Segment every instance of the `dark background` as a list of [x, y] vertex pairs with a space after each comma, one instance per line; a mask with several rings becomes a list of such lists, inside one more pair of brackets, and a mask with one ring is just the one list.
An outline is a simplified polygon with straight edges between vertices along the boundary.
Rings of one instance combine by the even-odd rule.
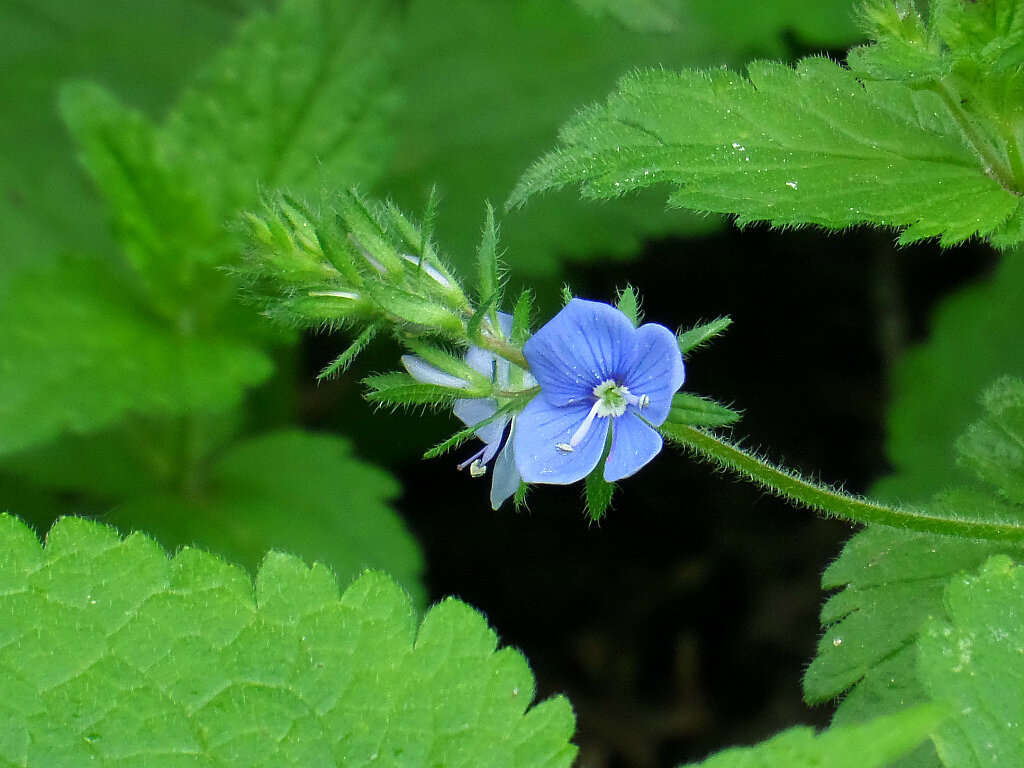
[[[425, 550], [431, 599], [455, 595], [484, 612], [504, 643], [520, 647], [536, 672], [540, 697], [565, 692], [577, 710], [580, 764], [592, 768], [667, 768], [733, 744], [753, 743], [795, 723], [825, 725], [832, 707], [803, 705], [799, 680], [818, 642], [819, 576], [854, 528], [792, 507], [669, 446], [649, 467], [621, 484], [611, 512], [595, 525], [583, 514], [582, 487], [540, 486], [530, 492], [527, 511], [488, 509], [488, 483], [455, 471], [458, 454], [422, 462], [418, 453], [450, 434], [457, 422], [448, 414], [428, 414], [411, 427], [409, 414], [351, 412], [350, 382], [307, 390], [305, 419], [316, 428], [344, 423], [365, 456], [396, 469], [406, 490], [399, 507]], [[730, 404], [746, 413], [733, 434], [780, 462], [852, 492], [864, 492], [888, 470], [884, 451], [887, 368], [906, 346], [924, 338], [930, 309], [939, 298], [992, 269], [996, 256], [982, 245], [895, 247], [892, 233], [863, 230], [831, 235], [811, 229], [784, 232], [729, 228], [712, 237], [651, 243], [634, 263], [600, 262], [571, 270], [568, 279], [575, 295], [609, 302], [626, 282], [639, 288], [647, 320], [684, 327], [728, 313], [735, 321], [728, 333], [688, 358], [686, 389]], [[336, 354], [342, 339], [320, 336], [309, 339], [304, 352], [310, 374]], [[393, 365], [393, 350], [383, 347], [361, 364], [366, 372]]]

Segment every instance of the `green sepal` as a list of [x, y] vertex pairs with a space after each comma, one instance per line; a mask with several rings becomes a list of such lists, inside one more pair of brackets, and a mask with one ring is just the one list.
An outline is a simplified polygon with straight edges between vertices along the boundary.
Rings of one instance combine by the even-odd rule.
[[516, 511], [521, 511], [527, 508], [526, 498], [530, 488], [528, 484], [523, 481], [521, 481], [513, 497], [513, 501]]
[[406, 291], [381, 282], [366, 285], [366, 291], [383, 312], [396, 320], [425, 328], [432, 329], [460, 340], [464, 335], [464, 328], [462, 319], [456, 312], [434, 300], [411, 294]]
[[457, 389], [431, 384], [418, 382], [408, 374], [397, 372], [366, 377], [363, 381], [368, 390], [364, 396], [367, 401], [397, 406], [414, 405], [437, 405], [450, 406], [454, 398], [466, 396], [466, 390]]
[[497, 324], [497, 308], [501, 303], [501, 283], [498, 264], [498, 231], [493, 208], [489, 202], [486, 205], [486, 217], [481, 242], [477, 250], [479, 276], [478, 297], [481, 303], [487, 303], [491, 309], [489, 315], [494, 323]]
[[520, 294], [513, 312], [513, 323], [510, 341], [514, 346], [521, 347], [530, 336], [530, 326], [534, 300], [533, 292], [525, 288]]
[[569, 285], [568, 284], [564, 284], [561, 289], [561, 294], [563, 305], [567, 305], [569, 303], [573, 300], [574, 296]]
[[482, 397], [490, 395], [493, 390], [493, 383], [491, 379], [470, 366], [460, 357], [453, 355], [445, 350], [414, 338], [403, 339], [404, 344], [413, 352], [438, 369], [467, 382], [470, 386], [465, 391], [469, 397]]
[[634, 327], [638, 327], [642, 320], [642, 315], [638, 293], [632, 285], [628, 284], [624, 288], [619, 291], [616, 303], [616, 307], [628, 317]]
[[404, 274], [403, 261], [400, 257], [391, 239], [385, 232], [378, 220], [371, 212], [364, 201], [355, 190], [346, 190], [337, 197], [336, 202], [340, 216], [346, 229], [359, 247], [365, 250], [364, 256], [371, 257], [381, 264], [387, 272], [394, 274]]
[[674, 395], [671, 408], [666, 422], [673, 424], [707, 428], [725, 426], [737, 421], [742, 417], [740, 413], [710, 399], [693, 394], [680, 392]]
[[595, 467], [587, 476], [585, 480], [585, 498], [586, 512], [592, 522], [598, 522], [606, 513], [611, 506], [615, 485], [604, 478], [604, 469], [612, 445], [614, 429], [610, 429], [607, 434], [604, 448], [600, 459]]
[[489, 320], [494, 332], [500, 336], [503, 335], [494, 310], [499, 300], [498, 294], [492, 294], [475, 311], [467, 324], [466, 334], [470, 341], [482, 346], [484, 342], [482, 331], [483, 322], [485, 318]]
[[384, 326], [378, 322], [367, 326], [346, 350], [320, 372], [317, 377], [317, 381], [332, 377], [344, 372], [355, 359], [368, 345]]
[[686, 331], [676, 334], [680, 350], [684, 355], [705, 345], [713, 339], [724, 332], [732, 323], [731, 318], [726, 315], [709, 322], [698, 325]]

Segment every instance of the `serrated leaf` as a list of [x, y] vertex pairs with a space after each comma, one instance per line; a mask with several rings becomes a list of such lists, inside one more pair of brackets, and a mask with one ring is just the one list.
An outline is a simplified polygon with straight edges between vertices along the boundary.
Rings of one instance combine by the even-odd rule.
[[813, 224], [837, 229], [860, 223], [903, 228], [901, 243], [939, 236], [948, 244], [993, 231], [1015, 210], [1020, 198], [989, 177], [962, 139], [960, 131], [938, 96], [893, 83], [860, 83], [852, 73], [826, 58], [803, 59], [795, 69], [777, 63], [755, 62], [748, 67], [748, 79], [730, 71], [641, 72], [625, 77], [606, 103], [583, 111], [561, 130], [561, 148], [538, 161], [519, 182], [509, 201], [514, 206], [547, 189], [578, 183], [586, 197], [609, 198], [658, 183], [672, 183], [671, 205], [736, 215], [740, 224], [764, 220], [778, 226]]
[[353, 456], [351, 443], [339, 437], [287, 431], [272, 433], [234, 445], [207, 470], [205, 487], [186, 493], [143, 494], [116, 507], [104, 520], [124, 531], [142, 530], [155, 537], [168, 550], [198, 543], [215, 554], [249, 569], [255, 569], [268, 548], [276, 547], [328, 566], [345, 583], [369, 567], [387, 572], [420, 601], [423, 597], [421, 556], [416, 543], [391, 505], [399, 490], [397, 483], [384, 471]]
[[169, 414], [227, 408], [239, 402], [246, 387], [260, 383], [271, 374], [271, 364], [265, 354], [246, 340], [223, 333], [189, 332], [173, 328], [136, 303], [132, 290], [121, 277], [97, 260], [69, 259], [49, 267], [22, 271], [0, 289], [0, 454], [42, 443], [65, 431], [78, 433], [104, 428], [132, 413]]
[[[171, 315], [189, 298], [185, 294], [197, 281], [197, 263], [217, 264], [225, 260], [227, 245], [222, 222], [216, 220], [205, 200], [197, 191], [184, 167], [169, 162], [161, 133], [143, 114], [128, 108], [99, 86], [87, 83], [73, 83], [62, 88], [60, 106], [63, 118], [77, 144], [80, 160], [105, 199], [119, 243], [149, 292], [149, 300]], [[200, 274], [203, 282], [225, 283], [224, 276], [204, 271]]]
[[192, 81], [167, 119], [168, 137], [208, 175], [208, 187], [218, 191], [219, 210], [225, 217], [254, 200], [260, 186], [318, 190], [323, 185], [334, 187], [371, 182], [379, 172], [387, 146], [386, 118], [391, 105], [389, 53], [393, 43], [392, 23], [383, 2], [347, 0], [284, 0], [271, 12], [257, 12], [243, 24], [232, 43]]
[[631, 285], [627, 284], [623, 289], [619, 290], [615, 307], [625, 315], [636, 328], [640, 325], [642, 318], [640, 307], [640, 301], [636, 289]]
[[[916, 667], [916, 640], [925, 620], [941, 611], [942, 590], [954, 575], [974, 570], [992, 554], [1003, 552], [1024, 560], [1024, 548], [871, 526], [851, 538], [837, 561], [825, 571], [822, 581], [823, 589], [842, 589], [827, 600], [820, 615], [825, 630], [816, 655], [804, 677], [804, 697], [810, 702], [823, 702], [845, 695], [835, 715], [834, 724], [864, 723], [879, 714], [895, 712], [929, 699], [919, 680]], [[919, 749], [902, 766], [920, 768], [939, 765], [931, 747]]]
[[942, 718], [941, 710], [933, 706], [923, 706], [895, 715], [879, 718], [865, 725], [834, 728], [816, 734], [813, 729], [804, 727], [792, 728], [754, 747], [727, 749], [699, 763], [687, 764], [693, 768], [849, 768], [881, 768], [925, 739], [930, 731]]
[[939, 700], [948, 701], [956, 716], [940, 727], [933, 737], [937, 750], [945, 765], [960, 768], [981, 768], [985, 766], [1018, 766], [1024, 763], [1024, 640], [1019, 629], [1024, 623], [1024, 570], [1006, 557], [998, 556], [987, 561], [978, 574], [952, 580], [945, 590], [943, 603], [945, 616], [937, 616], [925, 627], [919, 645], [921, 675], [931, 695]]
[[[612, 19], [592, 17], [569, 0], [519, 0], [515, 2], [481, 3], [476, 0], [414, 0], [407, 5], [398, 73], [404, 96], [396, 120], [396, 155], [392, 174], [379, 185], [406, 210], [418, 210], [435, 183], [445, 203], [438, 211], [437, 236], [462, 272], [470, 275], [479, 238], [480, 201], [504, 199], [525, 167], [550, 146], [552, 134], [581, 104], [605, 94], [623, 72], [639, 66], [683, 66], [737, 59], [726, 29], [717, 32], [684, 24], [671, 34], [653, 35], [624, 29]], [[502, 218], [502, 239], [510, 267], [523, 275], [555, 275], [563, 259], [632, 254], [647, 237], [718, 228], [718, 219], [667, 211], [655, 195], [598, 206], [583, 204], [570, 194], [543, 200]], [[763, 34], [774, 39], [776, 28]]]
[[999, 377], [1009, 374], [1019, 376], [1024, 372], [1024, 349], [1016, 340], [1024, 335], [1024, 258], [1003, 258], [992, 278], [968, 287], [945, 299], [932, 315], [929, 340], [903, 355], [891, 374], [886, 449], [894, 474], [876, 484], [872, 493], [883, 497], [911, 501], [927, 499], [958, 475], [954, 442], [981, 413], [977, 403], [978, 393]]
[[83, 764], [111, 767], [129, 764], [238, 768], [289, 765], [322, 766], [367, 764], [378, 759], [399, 760], [406, 766], [568, 766], [574, 756], [572, 711], [564, 698], [552, 698], [529, 709], [536, 688], [525, 660], [513, 649], [496, 650], [497, 638], [479, 614], [453, 598], [433, 607], [418, 625], [408, 597], [385, 575], [367, 572], [341, 593], [329, 569], [277, 553], [268, 554], [253, 584], [244, 572], [202, 552], [186, 548], [171, 559], [151, 540], [137, 533], [122, 541], [111, 528], [71, 517], [57, 522], [43, 547], [16, 518], [0, 518], [0, 674], [6, 682], [0, 709], [0, 759], [29, 768]]

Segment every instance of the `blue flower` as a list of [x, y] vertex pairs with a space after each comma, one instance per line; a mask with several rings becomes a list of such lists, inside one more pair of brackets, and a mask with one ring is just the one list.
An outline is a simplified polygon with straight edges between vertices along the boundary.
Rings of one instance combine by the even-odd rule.
[[684, 382], [684, 365], [675, 335], [663, 326], [649, 323], [636, 328], [622, 312], [604, 303], [574, 299], [525, 343], [523, 352], [542, 390], [519, 415], [514, 441], [519, 472], [527, 483], [569, 484], [588, 476], [602, 458], [610, 429], [613, 437], [602, 475], [610, 482], [633, 475], [661, 451], [663, 440], [656, 429], [668, 416], [673, 395]]
[[[513, 436], [515, 429], [515, 418], [508, 414], [502, 414], [489, 423], [478, 428], [475, 433], [486, 444], [478, 452], [459, 465], [460, 470], [469, 467], [471, 476], [478, 477], [487, 473], [487, 465], [493, 461], [490, 501], [494, 510], [518, 490], [521, 479], [515, 459]], [[470, 346], [464, 360], [470, 367], [491, 379], [499, 390], [524, 389], [537, 385], [530, 374], [512, 366], [507, 360], [476, 346]], [[469, 383], [454, 375], [444, 372], [415, 355], [404, 355], [401, 360], [407, 371], [418, 381], [460, 389], [470, 387]], [[500, 407], [496, 398], [465, 398], [454, 401], [453, 413], [470, 428], [492, 417]], [[505, 313], [499, 313], [499, 324], [505, 337], [511, 335], [513, 318]]]

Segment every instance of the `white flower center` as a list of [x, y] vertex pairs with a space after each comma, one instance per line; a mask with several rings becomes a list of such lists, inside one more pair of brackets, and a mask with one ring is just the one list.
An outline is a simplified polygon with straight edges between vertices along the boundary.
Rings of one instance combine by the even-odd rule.
[[646, 395], [633, 395], [625, 385], [621, 385], [610, 378], [597, 385], [593, 390], [593, 394], [596, 400], [589, 413], [572, 436], [568, 443], [560, 443], [555, 446], [563, 452], [571, 452], [578, 446], [590, 429], [596, 417], [621, 417], [625, 412], [629, 404], [641, 409], [650, 405], [650, 398]]

